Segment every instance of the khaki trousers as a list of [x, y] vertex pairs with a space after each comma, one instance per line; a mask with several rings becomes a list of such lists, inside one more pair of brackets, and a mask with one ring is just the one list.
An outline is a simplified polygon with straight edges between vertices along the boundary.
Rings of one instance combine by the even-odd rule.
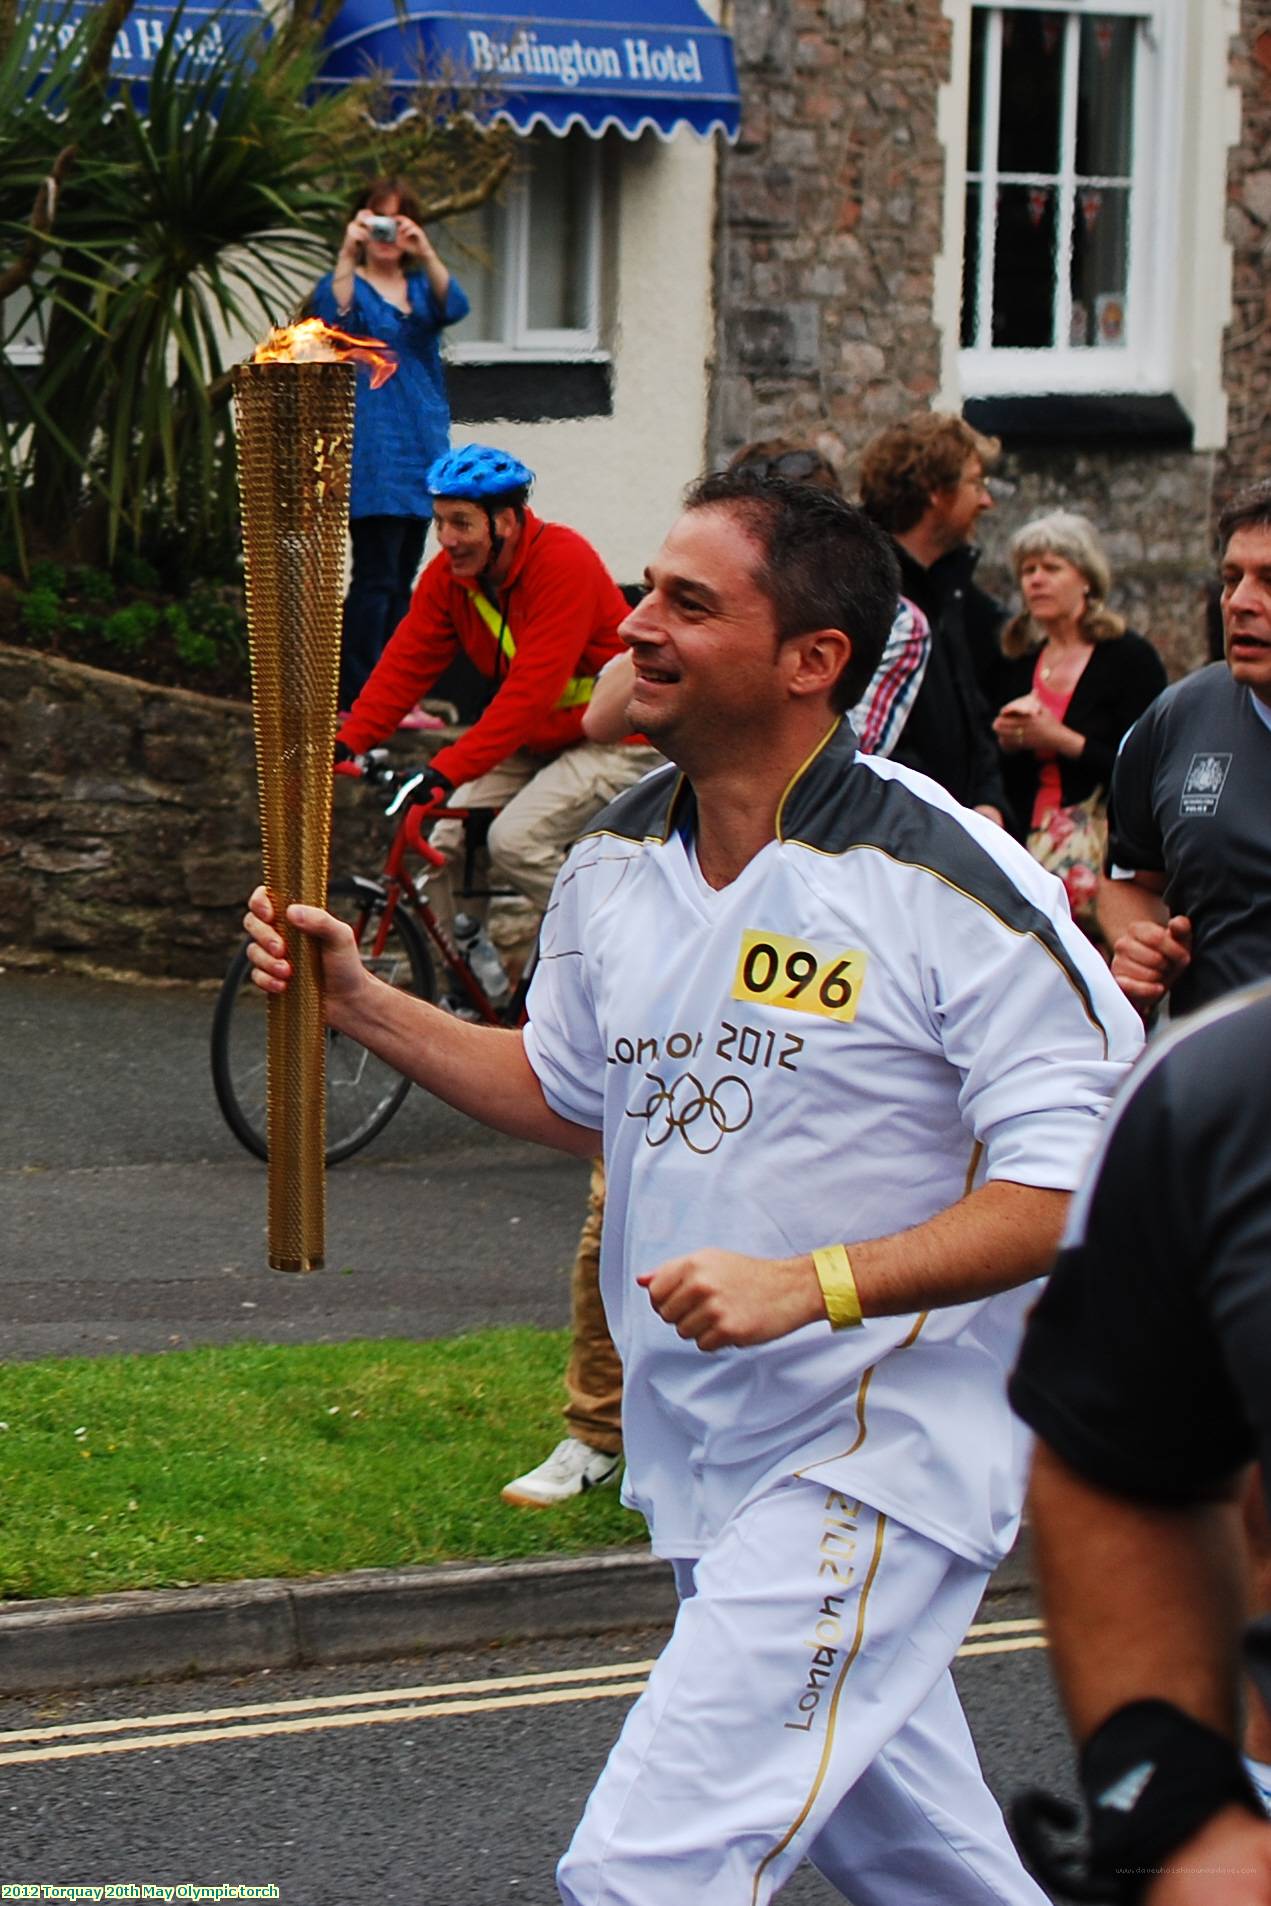
[[[491, 869], [497, 882], [512, 884], [541, 914], [548, 905], [552, 884], [571, 843], [605, 805], [652, 768], [663, 764], [663, 758], [649, 746], [583, 742], [574, 744], [552, 759], [520, 749], [487, 773], [456, 788], [452, 801], [458, 806], [501, 807], [488, 836], [488, 856], [478, 853], [473, 876], [486, 885]], [[464, 847], [462, 823], [442, 821], [432, 830], [432, 842], [446, 857], [450, 869], [463, 868]], [[448, 925], [454, 911], [447, 882], [436, 878], [429, 890], [430, 903]], [[487, 901], [475, 897], [463, 903], [465, 912], [484, 918]], [[523, 927], [521, 948], [504, 948], [528, 956], [535, 929]]]
[[[455, 805], [501, 807], [487, 840], [493, 875], [514, 884], [540, 913], [547, 907], [555, 876], [571, 843], [605, 805], [651, 769], [663, 765], [663, 757], [650, 746], [578, 743], [551, 760], [520, 749], [487, 774], [455, 789]], [[611, 1454], [621, 1453], [622, 1366], [609, 1332], [599, 1289], [599, 1256], [605, 1193], [603, 1163], [593, 1162], [588, 1212], [578, 1243], [571, 1281], [571, 1353], [567, 1368], [565, 1421], [570, 1433], [594, 1449]], [[524, 962], [531, 951], [538, 924], [508, 913], [496, 940], [504, 960]], [[431, 837], [451, 868], [462, 865], [464, 842], [461, 822], [439, 822]], [[448, 879], [431, 883], [428, 898], [448, 924], [452, 907]], [[487, 901], [475, 897], [463, 903], [468, 912], [484, 918]], [[481, 854], [474, 865], [474, 877], [482, 879], [487, 856]]]
[[620, 1359], [611, 1339], [599, 1289], [599, 1261], [605, 1197], [604, 1163], [598, 1158], [592, 1164], [588, 1211], [577, 1247], [571, 1282], [571, 1351], [565, 1379], [568, 1401], [563, 1415], [570, 1433], [591, 1447], [608, 1454], [621, 1453], [622, 1372]]

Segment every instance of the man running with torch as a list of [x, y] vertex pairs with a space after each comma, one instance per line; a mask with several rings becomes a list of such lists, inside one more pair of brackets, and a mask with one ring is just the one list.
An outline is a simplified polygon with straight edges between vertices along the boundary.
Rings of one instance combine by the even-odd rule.
[[[673, 1562], [682, 1600], [675, 1630], [607, 1763], [556, 1877], [566, 1906], [638, 1906], [699, 1896], [717, 1906], [765, 1906], [806, 1856], [857, 1906], [1043, 1906], [983, 1782], [948, 1669], [989, 1574], [1016, 1530], [1026, 1442], [1006, 1403], [1005, 1374], [1111, 1092], [1142, 1044], [1139, 1021], [1070, 917], [1060, 886], [1005, 834], [908, 769], [858, 752], [845, 714], [874, 672], [895, 610], [899, 576], [885, 536], [840, 498], [776, 480], [727, 474], [702, 480], [647, 571], [649, 593], [622, 626], [636, 669], [629, 719], [676, 763], [624, 793], [574, 846], [555, 884], [523, 1030], [476, 1028], [380, 984], [364, 972], [348, 929], [317, 907], [291, 907], [288, 922], [322, 950], [328, 1019], [441, 1097], [498, 1128], [586, 1158], [603, 1142], [611, 1189], [601, 1264], [605, 1304], [625, 1368], [626, 1497], [648, 1517], [655, 1551]], [[282, 995], [292, 974], [267, 895], [257, 890], [247, 920], [257, 984]]]

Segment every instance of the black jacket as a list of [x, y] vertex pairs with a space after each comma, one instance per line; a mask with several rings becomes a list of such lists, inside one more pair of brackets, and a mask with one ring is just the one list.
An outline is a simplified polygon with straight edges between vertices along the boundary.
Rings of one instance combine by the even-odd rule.
[[[1065, 807], [1086, 798], [1098, 788], [1107, 790], [1122, 737], [1167, 684], [1166, 672], [1152, 643], [1131, 630], [1123, 636], [1096, 644], [1074, 690], [1063, 723], [1086, 737], [1086, 745], [1080, 757], [1059, 757], [1062, 800]], [[1031, 749], [1002, 756], [1008, 802], [1007, 823], [1021, 840], [1029, 831], [1041, 766]], [[1001, 658], [997, 682], [999, 706], [1032, 692], [1037, 649], [1016, 658]]]
[[901, 570], [901, 593], [923, 611], [932, 629], [932, 647], [923, 682], [891, 758], [931, 776], [966, 806], [993, 805], [1006, 812], [1006, 795], [989, 710], [976, 679], [975, 655], [995, 640], [1005, 611], [972, 581], [979, 551], [964, 545], [926, 568], [896, 543]]

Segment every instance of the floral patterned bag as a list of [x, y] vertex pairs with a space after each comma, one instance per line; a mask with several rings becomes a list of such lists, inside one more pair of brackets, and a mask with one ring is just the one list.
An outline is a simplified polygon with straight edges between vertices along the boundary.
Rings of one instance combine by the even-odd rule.
[[1028, 850], [1039, 863], [1061, 880], [1066, 890], [1073, 919], [1096, 945], [1107, 951], [1096, 921], [1095, 903], [1107, 840], [1107, 806], [1101, 787], [1081, 802], [1053, 809], [1027, 837]]

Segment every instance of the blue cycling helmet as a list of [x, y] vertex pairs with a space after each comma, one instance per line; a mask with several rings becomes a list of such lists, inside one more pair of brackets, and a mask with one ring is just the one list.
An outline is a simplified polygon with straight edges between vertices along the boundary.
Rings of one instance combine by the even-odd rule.
[[434, 496], [487, 503], [518, 492], [520, 501], [534, 481], [534, 472], [510, 454], [489, 446], [474, 444], [446, 452], [429, 467], [426, 480], [429, 492]]

